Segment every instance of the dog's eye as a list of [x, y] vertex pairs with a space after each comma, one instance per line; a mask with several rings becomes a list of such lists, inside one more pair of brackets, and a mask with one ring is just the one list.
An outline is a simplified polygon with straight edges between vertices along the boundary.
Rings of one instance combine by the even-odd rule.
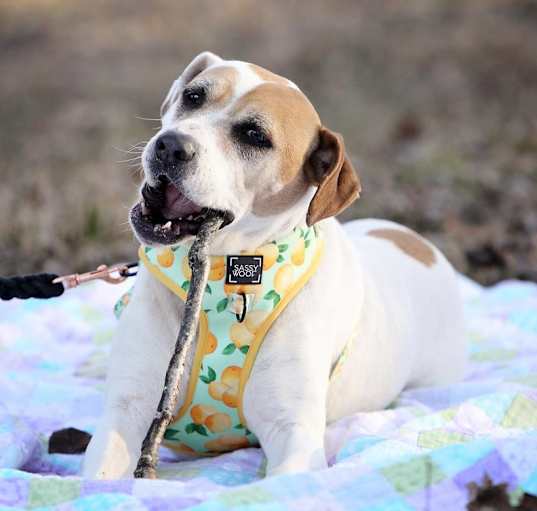
[[262, 128], [255, 123], [251, 122], [247, 122], [234, 127], [234, 132], [239, 141], [245, 144], [255, 147], [265, 149], [272, 148], [272, 143], [269, 137]]
[[185, 89], [182, 96], [182, 100], [183, 106], [189, 109], [193, 109], [198, 108], [202, 106], [206, 99], [206, 93], [204, 89], [200, 88], [194, 89]]

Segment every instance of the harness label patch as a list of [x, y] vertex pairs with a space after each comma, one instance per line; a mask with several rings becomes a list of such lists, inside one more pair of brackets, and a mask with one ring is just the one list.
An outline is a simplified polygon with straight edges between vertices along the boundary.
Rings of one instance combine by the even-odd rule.
[[257, 256], [227, 255], [226, 284], [261, 284], [262, 275], [263, 259], [262, 255]]

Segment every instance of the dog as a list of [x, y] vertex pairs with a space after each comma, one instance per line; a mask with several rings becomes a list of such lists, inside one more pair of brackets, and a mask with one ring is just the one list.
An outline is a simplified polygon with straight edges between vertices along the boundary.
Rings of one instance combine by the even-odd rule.
[[[122, 314], [112, 347], [106, 386], [105, 410], [86, 453], [83, 469], [84, 477], [110, 479], [131, 477], [162, 392], [164, 378], [179, 330], [185, 292], [168, 272], [173, 258], [187, 251], [208, 211], [219, 211], [226, 219], [210, 246], [212, 293], [223, 297], [200, 325], [197, 352], [188, 358], [185, 373], [191, 376], [180, 383], [178, 425], [168, 437], [196, 438], [205, 455], [260, 444], [267, 458], [267, 476], [326, 468], [324, 445], [325, 425], [350, 414], [384, 409], [407, 387], [448, 384], [462, 378], [465, 364], [462, 305], [453, 268], [437, 248], [410, 229], [390, 221], [371, 219], [352, 221], [343, 228], [334, 217], [360, 196], [360, 180], [346, 153], [342, 137], [324, 126], [312, 104], [293, 82], [254, 64], [225, 60], [207, 51], [195, 57], [173, 84], [161, 107], [162, 128], [146, 145], [142, 157], [145, 178], [141, 199], [130, 212], [130, 223], [142, 246], [142, 263], [129, 303]], [[206, 357], [244, 357], [218, 374]], [[211, 313], [231, 327], [218, 338], [212, 333]], [[182, 441], [174, 445], [180, 453], [194, 453], [196, 449]], [[188, 285], [189, 270], [183, 263], [177, 270]], [[245, 264], [230, 273], [231, 256]], [[213, 403], [192, 406], [197, 394]], [[261, 295], [254, 278], [268, 279]], [[249, 332], [253, 328], [265, 325], [262, 336]]]

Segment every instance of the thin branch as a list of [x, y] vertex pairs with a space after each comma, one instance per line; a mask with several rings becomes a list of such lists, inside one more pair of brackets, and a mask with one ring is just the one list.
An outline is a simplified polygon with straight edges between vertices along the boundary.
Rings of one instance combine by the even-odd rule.
[[156, 467], [158, 463], [158, 451], [166, 430], [172, 418], [177, 402], [179, 391], [179, 382], [183, 376], [187, 354], [192, 350], [197, 330], [204, 291], [208, 280], [209, 268], [208, 246], [211, 240], [225, 220], [220, 216], [211, 216], [201, 226], [199, 232], [189, 251], [188, 260], [193, 273], [184, 308], [184, 312], [174, 351], [167, 370], [163, 392], [155, 415], [152, 423], [142, 444], [141, 454], [134, 473], [135, 478], [156, 478]]

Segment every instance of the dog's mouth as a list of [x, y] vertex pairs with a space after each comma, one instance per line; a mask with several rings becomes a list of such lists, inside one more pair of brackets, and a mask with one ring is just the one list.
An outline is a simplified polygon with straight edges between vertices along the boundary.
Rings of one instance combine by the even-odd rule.
[[149, 244], [172, 245], [177, 243], [189, 236], [195, 236], [199, 231], [200, 227], [209, 215], [217, 215], [225, 217], [221, 229], [233, 221], [234, 217], [231, 212], [219, 210], [199, 205], [191, 200], [175, 185], [165, 178], [160, 178], [157, 186], [150, 186], [147, 182], [143, 186], [141, 192], [142, 198], [139, 203], [135, 204], [130, 212], [131, 223], [137, 235], [142, 242]]

